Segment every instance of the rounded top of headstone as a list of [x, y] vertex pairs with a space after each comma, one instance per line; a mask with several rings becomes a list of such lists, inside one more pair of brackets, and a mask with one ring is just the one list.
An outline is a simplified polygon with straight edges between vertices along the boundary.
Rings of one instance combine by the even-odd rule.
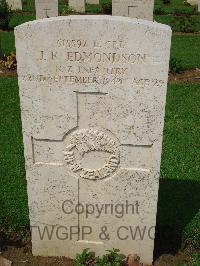
[[126, 24], [141, 25], [152, 28], [157, 29], [159, 29], [167, 32], [171, 32], [171, 27], [167, 25], [155, 22], [139, 19], [119, 16], [101, 15], [73, 15], [69, 16], [63, 16], [47, 18], [37, 20], [33, 21], [27, 22], [16, 27], [15, 26], [15, 31], [21, 30], [27, 28], [29, 28], [41, 25], [56, 23], [68, 22], [70, 24], [71, 21], [84, 21], [103, 22], [107, 23], [109, 22], [111, 23], [118, 22]]

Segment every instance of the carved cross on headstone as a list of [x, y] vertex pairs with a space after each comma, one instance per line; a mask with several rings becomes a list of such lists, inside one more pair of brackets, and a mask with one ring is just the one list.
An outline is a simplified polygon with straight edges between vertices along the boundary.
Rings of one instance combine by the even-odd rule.
[[[153, 238], [156, 219], [162, 139], [167, 82], [171, 32], [168, 26], [142, 20], [138, 20], [117, 16], [68, 16], [25, 23], [15, 28], [21, 110], [30, 220], [31, 227], [39, 227], [42, 231], [47, 225], [53, 238], [44, 237], [43, 240], [37, 230], [32, 230], [32, 246], [34, 255], [49, 256], [67, 256], [73, 258], [85, 248], [90, 248], [98, 257], [114, 247], [120, 249], [121, 255], [135, 253], [139, 255], [143, 264], [152, 264], [154, 242]], [[87, 218], [82, 214], [78, 215], [74, 210], [70, 215], [63, 212], [62, 205], [68, 199], [75, 205], [81, 203], [85, 206], [88, 204], [104, 206], [113, 204], [122, 206], [127, 200], [131, 204], [138, 201], [140, 211], [136, 214], [128, 213], [119, 218], [112, 213], [102, 213], [100, 217], [92, 215]], [[71, 226], [88, 226], [92, 229], [85, 239], [79, 234], [76, 238], [69, 238]], [[142, 239], [132, 239], [129, 230], [130, 226], [135, 226], [146, 230]], [[108, 227], [109, 240], [100, 237], [102, 226]], [[125, 241], [120, 240], [118, 232], [122, 228], [121, 236]], [[152, 228], [151, 238], [146, 233]], [[63, 230], [60, 235], [58, 229]]]
[[46, 18], [49, 18], [48, 13], [48, 11], [52, 10], [48, 8], [44, 8], [43, 10], [47, 12], [45, 12], [46, 14]]
[[131, 14], [131, 9], [133, 9], [137, 7], [138, 6], [128, 6], [128, 15], [130, 18]]
[[36, 18], [36, 19], [40, 19], [45, 18], [54, 17], [58, 16], [58, 0], [35, 0]]
[[[145, 157], [150, 155], [150, 152], [152, 145], [136, 145], [128, 143], [120, 143], [117, 137], [110, 133], [106, 128], [96, 127], [95, 124], [91, 127], [85, 123], [85, 116], [87, 116], [91, 104], [99, 105], [100, 108], [100, 113], [96, 115], [95, 119], [101, 119], [102, 112], [105, 111], [101, 106], [103, 106], [103, 101], [106, 101], [105, 97], [107, 97], [108, 93], [94, 92], [75, 92], [77, 99], [77, 127], [72, 129], [60, 140], [50, 140], [36, 139], [32, 138], [34, 164], [61, 165], [67, 164], [70, 169], [80, 177], [91, 179], [102, 179], [113, 175], [120, 166], [120, 157], [122, 160], [122, 168], [126, 168], [130, 170], [150, 171], [147, 167], [143, 167], [139, 168], [138, 165], [128, 165], [135, 152], [135, 157], [138, 152], [146, 153]], [[84, 168], [81, 164], [81, 159], [89, 152], [106, 153], [110, 155], [100, 169], [90, 169]], [[54, 156], [59, 150], [60, 158], [54, 158]], [[80, 111], [79, 105], [84, 106], [84, 112]], [[140, 165], [145, 165], [145, 162], [140, 162]], [[90, 99], [91, 95], [93, 99], [90, 103]], [[66, 141], [67, 136], [69, 136], [69, 140]], [[104, 98], [102, 102], [100, 98]]]
[[154, 1], [150, 0], [127, 0], [123, 1], [119, 0], [113, 0], [112, 3], [112, 15], [119, 16], [126, 16], [134, 18], [144, 19], [149, 20], [153, 20], [153, 15]]

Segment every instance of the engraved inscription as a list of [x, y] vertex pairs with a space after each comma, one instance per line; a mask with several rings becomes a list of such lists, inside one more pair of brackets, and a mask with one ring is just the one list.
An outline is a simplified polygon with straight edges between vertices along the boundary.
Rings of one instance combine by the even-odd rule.
[[73, 84], [78, 84], [76, 85], [83, 84], [99, 84], [103, 85], [110, 84], [122, 84], [122, 78], [119, 78], [115, 76], [113, 77], [96, 76], [85, 76], [65, 75], [48, 76], [42, 75], [35, 75], [27, 74], [29, 75], [25, 75], [22, 77], [23, 81], [29, 81], [33, 82], [34, 81], [41, 82], [45, 82], [49, 83], [54, 82], [54, 83]]
[[[53, 76], [41, 75], [35, 75], [31, 74], [25, 75], [22, 76], [22, 80], [28, 82], [26, 81], [32, 82], [37, 81], [35, 82], [50, 83], [72, 84], [78, 84], [76, 85], [85, 84], [99, 84], [103, 85], [112, 84], [122, 84], [123, 82], [126, 78], [125, 76], [127, 72], [127, 68], [104, 68], [105, 72], [105, 74], [109, 74], [110, 73], [114, 75], [109, 77], [108, 76], [106, 77], [97, 72], [92, 72], [89, 74], [95, 74], [95, 76], [89, 76], [67, 75], [57, 75]], [[165, 81], [163, 80], [154, 79], [140, 78], [133, 77], [132, 81], [132, 85], [136, 85], [143, 88], [148, 86], [161, 88], [165, 83]], [[83, 69], [84, 68], [80, 68], [80, 71], [77, 73], [82, 73]], [[121, 73], [121, 77], [117, 77], [117, 76], [120, 72]], [[59, 68], [60, 72], [63, 68]], [[70, 67], [67, 69], [71, 69]], [[69, 74], [71, 73], [69, 70]], [[112, 73], [115, 72], [115, 74]], [[122, 77], [123, 74], [123, 79]]]
[[135, 85], [142, 87], [142, 88], [145, 87], [149, 86], [154, 87], [160, 88], [165, 85], [165, 84], [164, 80], [153, 79], [143, 78], [133, 78], [132, 84]]
[[145, 62], [146, 60], [146, 54], [132, 53], [120, 53], [112, 52], [108, 53], [102, 52], [89, 52], [67, 51], [65, 54], [52, 51], [50, 53], [46, 53], [43, 51], [41, 51], [40, 60], [57, 60], [59, 61], [61, 57], [65, 59], [66, 62], [71, 62], [92, 63], [112, 63], [110, 64], [117, 63], [124, 63], [137, 64], [141, 64]]
[[[55, 71], [56, 75], [51, 73], [47, 74], [42, 71], [39, 73], [26, 73], [26, 75], [20, 76], [25, 82], [37, 82], [56, 83], [80, 85], [85, 84], [92, 84], [104, 86], [109, 85], [121, 85], [128, 80], [131, 79], [134, 74], [133, 68], [137, 65], [146, 65], [150, 59], [146, 53], [142, 53], [137, 50], [133, 50], [127, 47], [127, 43], [121, 40], [110, 40], [106, 41], [100, 40], [70, 39], [57, 39], [53, 50], [39, 49], [37, 58], [41, 66], [45, 65], [47, 62], [51, 63], [52, 67]], [[141, 78], [136, 76], [137, 79]]]
[[103, 47], [106, 48], [121, 49], [125, 48], [126, 44], [124, 41], [117, 40], [107, 40], [109, 41], [94, 40], [90, 41], [88, 40], [72, 39], [74, 40], [66, 39], [59, 39], [57, 42], [59, 48], [81, 48], [90, 47], [99, 48]]
[[[73, 133], [71, 138], [70, 143], [66, 148], [64, 155], [65, 160], [68, 165], [73, 172], [78, 174], [79, 176], [83, 178], [96, 180], [105, 178], [110, 176], [114, 174], [117, 169], [118, 169], [120, 160], [119, 157], [119, 151], [117, 141], [112, 138], [108, 133], [102, 130], [96, 129], [82, 129]], [[105, 165], [102, 165], [102, 167], [97, 169], [88, 169], [84, 168], [81, 162], [85, 154], [91, 152], [105, 152], [109, 154], [108, 160]]]

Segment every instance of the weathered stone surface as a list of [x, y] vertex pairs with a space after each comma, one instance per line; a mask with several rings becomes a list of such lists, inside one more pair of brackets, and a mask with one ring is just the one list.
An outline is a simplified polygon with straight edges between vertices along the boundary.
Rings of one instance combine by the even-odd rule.
[[[156, 223], [156, 215], [165, 103], [167, 84], [171, 31], [169, 27], [161, 24], [140, 20], [121, 17], [103, 16], [71, 16], [45, 19], [24, 24], [15, 29], [22, 120], [28, 190], [30, 221], [32, 228], [32, 236], [33, 254], [47, 256], [66, 256], [73, 257], [84, 248], [90, 248], [101, 256], [107, 249], [117, 248], [126, 255], [133, 253], [138, 254], [142, 262], [151, 264], [153, 256], [154, 236], [154, 227]], [[42, 232], [45, 228], [49, 230], [51, 240]], [[110, 239], [103, 233], [106, 228]], [[141, 237], [137, 231], [141, 229]], [[79, 233], [76, 227], [80, 228]]]
[[91, 4], [99, 5], [97, 4], [99, 4], [99, 0], [86, 0], [86, 3]]
[[36, 15], [36, 19], [48, 18], [51, 17], [57, 17], [58, 15], [58, 0], [35, 0]]
[[154, 0], [122, 0], [124, 1], [118, 0], [112, 0], [112, 15], [115, 16], [123, 16], [135, 18], [148, 20], [152, 21], [153, 19]]
[[12, 262], [1, 256], [0, 257], [0, 266], [11, 266], [12, 264]]
[[69, 0], [68, 4], [70, 8], [71, 8], [76, 11], [81, 13], [85, 12], [85, 0]]
[[22, 0], [6, 0], [6, 1], [12, 10], [22, 10]]

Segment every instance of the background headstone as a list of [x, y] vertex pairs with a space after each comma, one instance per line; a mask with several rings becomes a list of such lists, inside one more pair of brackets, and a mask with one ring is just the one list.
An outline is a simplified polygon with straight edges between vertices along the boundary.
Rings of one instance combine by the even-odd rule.
[[22, 10], [22, 0], [6, 0], [6, 1], [12, 10]]
[[198, 4], [198, 0], [187, 0], [188, 3], [193, 6], [193, 5], [197, 5]]
[[99, 0], [86, 0], [86, 3], [89, 4], [93, 4], [98, 5], [99, 4]]
[[78, 12], [83, 13], [85, 12], [85, 0], [69, 0], [68, 3], [69, 7]]
[[112, 0], [112, 15], [115, 16], [123, 16], [135, 18], [148, 20], [152, 21], [153, 19], [154, 0], [122, 0], [124, 1], [118, 0]]
[[[170, 50], [171, 29], [163, 24], [121, 17], [103, 16], [70, 16], [30, 22], [15, 28], [16, 43], [24, 148], [29, 204], [29, 214], [32, 233], [32, 246], [34, 255], [51, 256], [66, 256], [74, 258], [77, 252], [81, 252], [85, 248], [89, 248], [99, 255], [113, 248], [119, 248], [122, 254], [137, 254], [144, 263], [151, 264], [153, 258], [154, 236], [155, 229], [163, 130]], [[96, 206], [102, 210], [100, 216]], [[85, 208], [81, 211], [77, 206]], [[89, 203], [90, 208], [85, 212]]]
[[47, 18], [50, 17], [54, 17], [58, 16], [58, 0], [35, 0], [36, 18], [37, 19]]

